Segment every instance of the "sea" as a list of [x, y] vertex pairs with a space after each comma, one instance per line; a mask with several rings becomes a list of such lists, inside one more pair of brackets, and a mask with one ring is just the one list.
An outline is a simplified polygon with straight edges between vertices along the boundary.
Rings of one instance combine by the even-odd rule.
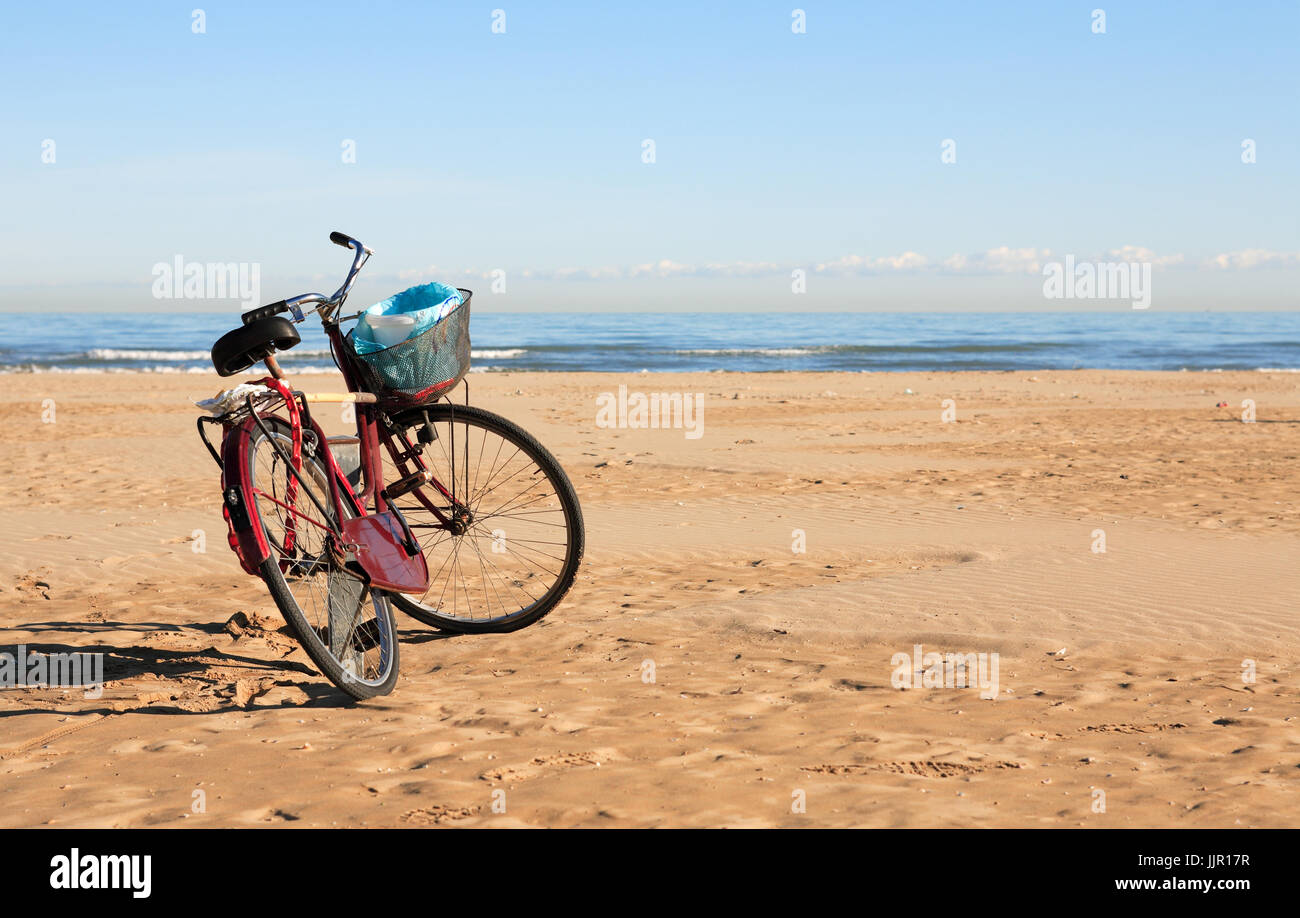
[[[511, 371], [897, 371], [1106, 369], [1214, 371], [1219, 370], [1300, 371], [1300, 312], [1168, 312], [1134, 310], [1125, 312], [961, 313], [486, 313], [473, 315], [471, 330], [473, 372]], [[0, 343], [0, 372], [146, 371], [156, 373], [211, 373], [210, 345], [238, 323], [237, 313], [81, 313], [32, 317], [10, 312]], [[300, 328], [303, 342], [280, 357], [289, 373], [335, 371], [318, 320], [311, 315]]]

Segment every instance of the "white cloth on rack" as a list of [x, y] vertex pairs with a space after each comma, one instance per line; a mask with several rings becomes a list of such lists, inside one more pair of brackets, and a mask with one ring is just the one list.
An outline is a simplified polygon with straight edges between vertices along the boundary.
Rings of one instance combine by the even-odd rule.
[[262, 383], [242, 383], [233, 389], [225, 390], [214, 397], [194, 402], [196, 406], [215, 416], [223, 415], [243, 405], [247, 397], [259, 393], [266, 394], [272, 392]]

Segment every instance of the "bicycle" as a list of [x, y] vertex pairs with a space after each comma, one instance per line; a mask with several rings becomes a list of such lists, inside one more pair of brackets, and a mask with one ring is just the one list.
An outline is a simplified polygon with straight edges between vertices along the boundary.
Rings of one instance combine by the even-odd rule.
[[[574, 582], [585, 546], [584, 523], [575, 491], [558, 462], [536, 439], [505, 417], [448, 398], [468, 370], [470, 290], [458, 290], [462, 302], [426, 331], [376, 353], [360, 353], [341, 325], [363, 314], [341, 315], [354, 281], [374, 251], [337, 231], [329, 240], [354, 252], [347, 278], [333, 296], [307, 293], [244, 312], [241, 326], [218, 339], [211, 352], [218, 375], [230, 377], [262, 361], [271, 375], [219, 396], [211, 416], [198, 418], [198, 433], [220, 469], [228, 542], [247, 574], [259, 576], [311, 659], [334, 684], [358, 700], [389, 693], [397, 680], [399, 653], [392, 604], [426, 625], [451, 633], [509, 632], [534, 624], [559, 604]], [[310, 395], [289, 387], [275, 354], [301, 342], [295, 326], [318, 313], [348, 393]], [[353, 403], [357, 436], [328, 437], [311, 413], [311, 403]], [[222, 428], [220, 450], [213, 446], [204, 425]]]

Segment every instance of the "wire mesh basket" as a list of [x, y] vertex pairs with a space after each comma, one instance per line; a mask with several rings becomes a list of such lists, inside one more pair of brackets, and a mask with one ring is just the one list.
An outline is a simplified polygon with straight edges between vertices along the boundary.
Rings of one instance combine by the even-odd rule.
[[470, 367], [470, 340], [469, 331], [471, 290], [459, 289], [463, 302], [426, 331], [385, 349], [368, 353], [359, 353], [354, 346], [355, 329], [347, 335], [349, 355], [362, 387], [387, 403], [404, 407], [420, 405], [436, 400], [450, 391], [458, 384]]

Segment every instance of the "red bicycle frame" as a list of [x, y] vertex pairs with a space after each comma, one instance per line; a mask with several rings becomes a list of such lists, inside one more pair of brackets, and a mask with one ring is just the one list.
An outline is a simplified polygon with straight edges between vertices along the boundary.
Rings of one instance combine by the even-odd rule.
[[[268, 501], [286, 511], [283, 544], [276, 547], [283, 567], [289, 563], [284, 557], [293, 553], [298, 526], [303, 522], [328, 531], [327, 542], [343, 563], [354, 561], [373, 588], [422, 594], [428, 587], [428, 570], [421, 550], [399, 510], [392, 504], [382, 484], [382, 464], [379, 451], [377, 398], [368, 393], [358, 392], [345, 362], [339, 362], [355, 399], [363, 487], [355, 492], [328, 445], [328, 438], [312, 416], [305, 395], [287, 387], [277, 361], [272, 355], [265, 360], [273, 375], [260, 382], [280, 395], [288, 418], [272, 415], [290, 428], [291, 453], [286, 454], [249, 396], [246, 400], [247, 418], [226, 427], [218, 460], [222, 468], [223, 511], [230, 528], [229, 541], [247, 572], [255, 574], [272, 553], [267, 533], [256, 513], [257, 500]], [[263, 490], [244, 473], [250, 466], [248, 451], [259, 428], [286, 467], [289, 480], [283, 500]], [[304, 429], [312, 431], [324, 461], [332, 515], [302, 479], [302, 443]], [[297, 505], [303, 494], [315, 505], [329, 526], [302, 512]], [[327, 328], [332, 345], [341, 341], [337, 326]], [[374, 512], [368, 513], [366, 507], [373, 502]]]
[[[363, 484], [360, 500], [368, 500], [373, 493], [378, 510], [382, 499], [384, 507], [392, 507], [388, 491], [395, 497], [414, 489], [416, 499], [437, 518], [444, 528], [454, 530], [457, 524], [453, 518], [449, 518], [425, 491], [425, 484], [449, 501], [454, 516], [460, 504], [455, 497], [432, 473], [422, 459], [420, 450], [402, 433], [396, 432], [396, 439], [400, 440], [401, 448], [396, 445], [393, 431], [386, 425], [380, 425], [377, 415], [383, 406], [380, 400], [363, 390], [347, 356], [350, 350], [344, 341], [340, 326], [336, 323], [325, 323], [325, 329], [335, 361], [343, 375], [349, 391], [357, 395], [356, 419], [360, 450]], [[381, 437], [383, 448], [388, 450], [401, 477], [400, 481], [385, 490], [382, 485], [382, 455], [380, 451]], [[413, 463], [415, 469], [408, 471], [407, 463]], [[367, 395], [369, 400], [361, 401]]]
[[[454, 461], [451, 492], [435, 478], [420, 456], [422, 446], [412, 444], [402, 431], [396, 432], [403, 448], [397, 446], [382, 411], [403, 407], [385, 404], [372, 392], [364, 391], [337, 318], [358, 273], [372, 252], [353, 238], [335, 232], [330, 241], [354, 251], [353, 264], [343, 285], [331, 296], [304, 294], [244, 313], [245, 326], [289, 311], [299, 323], [305, 318], [301, 306], [316, 303], [336, 363], [355, 402], [361, 485], [355, 492], [330, 449], [327, 436], [311, 415], [305, 394], [289, 388], [272, 348], [250, 351], [236, 349], [213, 359], [221, 375], [230, 375], [249, 365], [248, 358], [263, 360], [271, 375], [260, 382], [280, 396], [287, 418], [272, 414], [275, 424], [288, 426], [291, 448], [287, 454], [249, 396], [243, 408], [217, 418], [199, 418], [198, 428], [205, 444], [222, 469], [223, 513], [229, 524], [229, 541], [247, 572], [257, 574], [273, 553], [257, 510], [259, 498], [285, 511], [283, 544], [275, 546], [283, 570], [292, 564], [300, 526], [304, 522], [327, 531], [327, 546], [341, 565], [358, 565], [371, 584], [381, 589], [422, 593], [428, 588], [428, 572], [421, 548], [392, 499], [415, 490], [420, 503], [436, 517], [439, 526], [459, 535], [469, 512], [455, 497]], [[251, 443], [259, 432], [286, 467], [288, 479], [283, 500], [260, 489], [249, 477]], [[310, 431], [316, 440], [315, 451], [323, 458], [332, 514], [302, 478], [303, 432]], [[385, 488], [380, 439], [403, 477]], [[224, 431], [220, 454], [204, 434], [204, 423], [222, 424]], [[303, 513], [298, 507], [303, 494], [318, 508], [325, 524]], [[434, 502], [437, 494], [449, 501], [446, 512]]]

